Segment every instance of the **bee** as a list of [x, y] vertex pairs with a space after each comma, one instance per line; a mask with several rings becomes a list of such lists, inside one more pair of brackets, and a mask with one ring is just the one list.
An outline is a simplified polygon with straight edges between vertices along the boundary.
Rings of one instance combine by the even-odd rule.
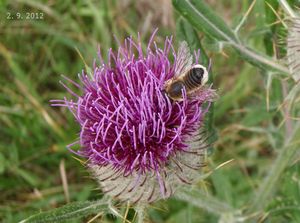
[[166, 82], [164, 90], [169, 98], [175, 101], [183, 101], [182, 91], [185, 87], [186, 92], [188, 96], [192, 95], [202, 88], [208, 80], [208, 73], [207, 68], [200, 64], [192, 65], [193, 61], [193, 57], [190, 53], [188, 46], [186, 42], [181, 42], [177, 55], [175, 63], [175, 73], [174, 77], [170, 79]]

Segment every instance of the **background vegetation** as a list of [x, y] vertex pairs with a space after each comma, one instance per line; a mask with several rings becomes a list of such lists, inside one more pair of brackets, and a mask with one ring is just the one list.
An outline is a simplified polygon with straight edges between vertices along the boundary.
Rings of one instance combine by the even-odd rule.
[[[281, 3], [286, 1], [266, 0], [242, 1], [209, 0], [205, 1], [233, 31], [232, 40], [248, 46], [275, 61], [273, 66], [262, 65], [232, 44], [207, 28], [201, 19], [189, 11], [184, 11], [185, 1], [174, 1], [174, 8], [169, 0], [138, 1], [128, 0], [75, 1], [67, 0], [63, 1], [5, 0], [0, 2], [0, 183], [0, 222], [17, 222], [39, 212], [53, 209], [69, 202], [100, 199], [102, 195], [96, 184], [81, 164], [65, 147], [76, 139], [79, 129], [68, 110], [49, 107], [49, 100], [62, 98], [67, 94], [59, 82], [62, 73], [75, 81], [79, 72], [87, 66], [91, 66], [99, 43], [103, 52], [116, 47], [114, 35], [120, 40], [129, 35], [136, 37], [139, 30], [145, 44], [153, 29], [159, 27], [159, 32], [156, 40], [160, 45], [166, 35], [174, 35], [177, 39], [187, 39], [192, 47], [200, 47], [200, 40], [213, 64], [214, 87], [218, 89], [220, 99], [214, 104], [214, 128], [217, 134], [217, 140], [209, 158], [205, 172], [209, 176], [197, 186], [202, 194], [196, 193], [191, 197], [182, 196], [153, 204], [148, 210], [147, 222], [249, 222], [300, 222], [300, 189], [299, 154], [295, 148], [299, 146], [298, 134], [299, 98], [298, 87], [285, 68], [276, 69], [279, 60], [285, 60], [288, 13]], [[96, 213], [72, 222], [126, 222], [121, 218], [115, 218], [110, 214], [97, 215]], [[34, 12], [44, 13], [44, 20], [27, 20], [7, 19], [7, 13], [18, 13]], [[288, 1], [294, 10], [300, 5], [299, 1]], [[134, 217], [134, 211], [130, 209], [127, 219], [131, 221]], [[127, 207], [120, 207], [120, 212], [124, 217]], [[227, 33], [226, 25], [219, 25]], [[207, 10], [201, 6], [205, 16]], [[285, 149], [292, 145], [294, 149]]]

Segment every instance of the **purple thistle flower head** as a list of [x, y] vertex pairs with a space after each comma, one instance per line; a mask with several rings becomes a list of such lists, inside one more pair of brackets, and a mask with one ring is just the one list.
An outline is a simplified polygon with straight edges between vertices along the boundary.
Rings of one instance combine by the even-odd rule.
[[[81, 147], [77, 154], [88, 159], [88, 166], [102, 187], [103, 191], [122, 200], [128, 200], [133, 203], [138, 202], [150, 202], [170, 196], [179, 185], [194, 183], [199, 173], [199, 169], [203, 163], [203, 158], [207, 145], [201, 133], [203, 119], [215, 94], [214, 90], [209, 87], [203, 87], [195, 93], [189, 94], [187, 90], [183, 88], [181, 101], [174, 101], [168, 97], [165, 91], [166, 82], [171, 80], [188, 66], [192, 65], [191, 56], [185, 44], [181, 44], [181, 49], [178, 53], [173, 49], [172, 38], [165, 38], [164, 48], [158, 48], [154, 40], [155, 32], [154, 32], [145, 51], [143, 51], [141, 43], [135, 41], [131, 38], [127, 38], [117, 52], [109, 51], [108, 56], [108, 64], [103, 61], [99, 52], [100, 66], [94, 65], [93, 78], [88, 77], [84, 72], [80, 75], [80, 85], [66, 78], [71, 83], [82, 90], [82, 95], [77, 95], [63, 84], [66, 89], [76, 97], [76, 101], [65, 99], [52, 101], [53, 105], [60, 106], [67, 106], [73, 114], [81, 127], [79, 143]], [[195, 64], [198, 63], [200, 51], [195, 54]], [[207, 106], [203, 106], [206, 101]]]

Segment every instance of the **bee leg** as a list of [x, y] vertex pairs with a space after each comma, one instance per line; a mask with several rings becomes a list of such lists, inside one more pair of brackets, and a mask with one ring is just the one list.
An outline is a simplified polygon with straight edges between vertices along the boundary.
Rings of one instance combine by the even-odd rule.
[[203, 86], [201, 87], [196, 89], [190, 92], [189, 91], [188, 97], [194, 99], [192, 98], [196, 98], [200, 96], [201, 96], [201, 95], [204, 91], [204, 87]]

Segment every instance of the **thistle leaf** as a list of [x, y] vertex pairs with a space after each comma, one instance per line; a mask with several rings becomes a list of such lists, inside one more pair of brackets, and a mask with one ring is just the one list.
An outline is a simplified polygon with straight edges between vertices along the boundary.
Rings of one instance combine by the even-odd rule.
[[77, 202], [71, 203], [61, 207], [54, 209], [50, 211], [42, 212], [38, 214], [32, 216], [20, 222], [21, 223], [36, 223], [57, 222], [61, 222], [69, 219], [83, 217], [106, 210], [107, 204], [108, 203], [101, 200], [97, 200], [99, 201], [91, 201]]
[[[204, 66], [208, 66], [209, 64], [209, 59], [202, 45], [199, 40], [197, 32], [196, 32], [191, 24], [181, 17], [177, 20], [176, 29], [176, 33], [178, 37], [181, 41], [186, 41], [191, 51], [192, 52], [196, 50], [200, 49], [201, 55], [201, 62]], [[210, 83], [212, 82], [211, 80]]]
[[297, 81], [300, 79], [300, 20], [298, 19], [293, 19], [292, 24], [289, 28], [287, 43], [287, 55], [288, 67], [291, 73], [294, 80]]
[[221, 41], [229, 42], [234, 43], [238, 43], [239, 41], [234, 33], [221, 18], [214, 13], [202, 0], [193, 1], [185, 0], [173, 0], [173, 4], [178, 11], [196, 28], [204, 32], [208, 35]]
[[282, 73], [289, 74], [289, 70], [285, 66], [281, 65], [278, 61], [273, 61], [272, 58], [265, 56], [254, 50], [246, 46], [241, 43], [236, 35], [232, 30], [203, 0], [173, 0], [173, 5], [179, 12], [184, 17], [198, 30], [203, 32], [208, 35], [233, 47], [241, 57], [253, 65], [262, 69], [269, 70], [278, 71]]

